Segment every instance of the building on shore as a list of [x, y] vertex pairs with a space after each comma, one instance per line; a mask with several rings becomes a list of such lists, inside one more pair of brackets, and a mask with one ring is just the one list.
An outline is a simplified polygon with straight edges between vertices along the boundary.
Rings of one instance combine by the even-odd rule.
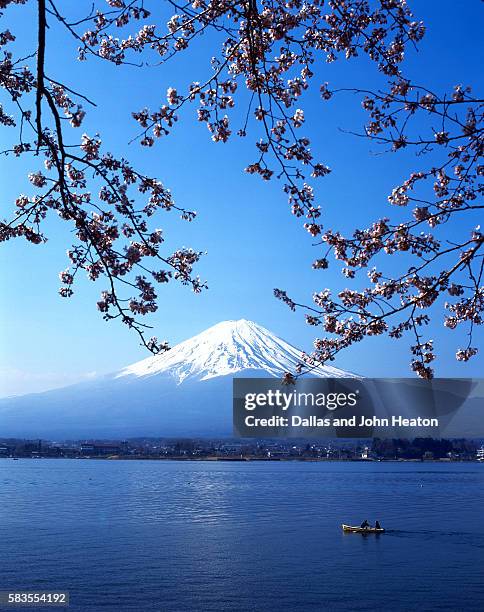
[[113, 444], [107, 443], [83, 443], [80, 448], [80, 452], [81, 456], [99, 456], [118, 455], [122, 453], [122, 449], [120, 445]]

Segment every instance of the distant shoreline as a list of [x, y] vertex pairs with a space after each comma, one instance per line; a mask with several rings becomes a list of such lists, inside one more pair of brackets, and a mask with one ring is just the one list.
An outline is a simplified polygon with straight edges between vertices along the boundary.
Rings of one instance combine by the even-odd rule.
[[0, 459], [13, 460], [27, 459], [28, 460], [55, 460], [64, 459], [71, 460], [138, 461], [168, 461], [191, 462], [270, 462], [275, 463], [288, 462], [333, 463], [337, 462], [342, 463], [440, 463], [444, 464], [449, 463], [484, 463], [476, 459], [446, 459], [442, 458], [432, 459], [365, 459], [353, 458], [349, 459], [335, 458], [284, 457], [279, 458], [257, 457], [196, 457], [156, 456], [134, 456], [114, 455], [112, 456], [56, 457], [52, 456], [38, 457], [0, 457]]
[[292, 461], [323, 462], [327, 461], [356, 462], [372, 462], [391, 461], [410, 462], [433, 461], [441, 462], [484, 461], [484, 441], [462, 439], [452, 440], [425, 438], [417, 438], [413, 440], [344, 440], [316, 441], [301, 439], [274, 440], [200, 439], [135, 438], [126, 440], [71, 440], [55, 442], [46, 440], [0, 439], [0, 457], [16, 459], [22, 458], [37, 459], [53, 458], [82, 459], [136, 460], [217, 461]]

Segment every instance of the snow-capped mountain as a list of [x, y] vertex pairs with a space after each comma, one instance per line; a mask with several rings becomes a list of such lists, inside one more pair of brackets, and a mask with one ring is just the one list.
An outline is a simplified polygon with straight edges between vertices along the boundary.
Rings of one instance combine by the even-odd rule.
[[[222, 322], [179, 344], [166, 353], [145, 359], [110, 375], [72, 386], [47, 392], [0, 400], [0, 437], [40, 437], [53, 439], [60, 438], [111, 438], [142, 436], [190, 437], [203, 436], [230, 436], [232, 432], [232, 378], [237, 377], [281, 377], [286, 371], [294, 371], [301, 358], [301, 352], [266, 329], [250, 321], [239, 320]], [[354, 375], [332, 367], [323, 366], [313, 370], [310, 376], [327, 377], [350, 377]]]
[[[294, 370], [301, 361], [301, 352], [263, 327], [244, 319], [234, 321], [224, 321], [177, 345], [166, 353], [137, 362], [115, 374], [115, 378], [132, 375], [140, 377], [157, 375], [173, 377], [179, 383], [189, 379], [202, 381], [221, 376], [232, 376], [245, 370], [261, 370], [274, 377], [281, 377], [286, 372]], [[348, 377], [348, 373], [333, 367], [318, 367], [310, 374], [320, 377]]]

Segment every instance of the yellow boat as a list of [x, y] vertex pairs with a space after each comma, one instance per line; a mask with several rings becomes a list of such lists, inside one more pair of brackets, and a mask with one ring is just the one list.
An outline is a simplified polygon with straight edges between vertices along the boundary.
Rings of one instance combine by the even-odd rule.
[[349, 525], [342, 524], [342, 528], [344, 532], [350, 532], [366, 534], [371, 534], [369, 533], [377, 534], [384, 533], [386, 529], [380, 528], [378, 529], [374, 527], [349, 526]]

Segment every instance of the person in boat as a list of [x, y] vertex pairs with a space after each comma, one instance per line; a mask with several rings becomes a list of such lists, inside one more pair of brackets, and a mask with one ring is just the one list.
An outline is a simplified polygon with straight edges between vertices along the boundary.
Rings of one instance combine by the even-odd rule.
[[368, 520], [365, 520], [361, 525], [360, 527], [363, 528], [369, 528], [370, 526], [370, 522], [369, 524]]
[[382, 529], [382, 528], [378, 520], [375, 523], [375, 529]]

